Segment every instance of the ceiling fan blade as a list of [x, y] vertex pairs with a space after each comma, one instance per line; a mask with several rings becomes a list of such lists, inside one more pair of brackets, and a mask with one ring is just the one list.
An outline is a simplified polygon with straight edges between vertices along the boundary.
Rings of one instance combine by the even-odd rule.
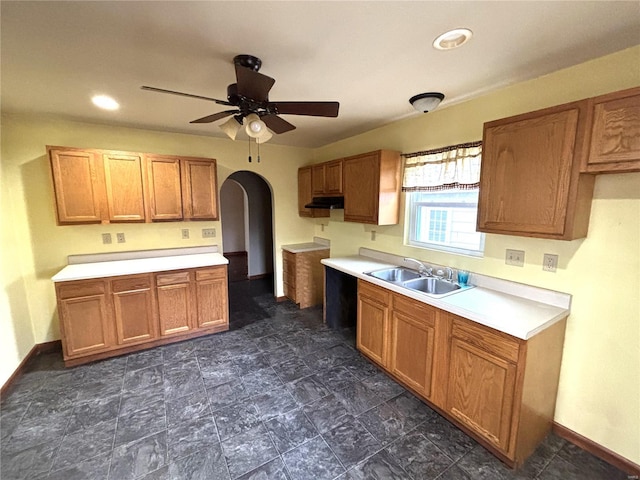
[[191, 94], [175, 91], [158, 88], [154, 87], [146, 86], [141, 86], [141, 89], [156, 92], [169, 94], [176, 95], [204, 100], [212, 101], [218, 104], [223, 105], [231, 106], [232, 104], [226, 101], [221, 100], [209, 97]]
[[276, 81], [272, 78], [239, 65], [236, 65], [237, 88], [238, 94], [245, 97], [258, 102], [268, 101], [268, 93]]
[[269, 114], [260, 117], [262, 121], [266, 124], [268, 128], [277, 134], [281, 134], [295, 129], [296, 127], [290, 123], [274, 114]]
[[228, 110], [209, 115], [192, 121], [189, 123], [211, 123], [231, 115], [240, 112], [237, 110]]
[[270, 105], [276, 108], [278, 114], [287, 114], [312, 116], [333, 117], [338, 117], [339, 102], [270, 102]]

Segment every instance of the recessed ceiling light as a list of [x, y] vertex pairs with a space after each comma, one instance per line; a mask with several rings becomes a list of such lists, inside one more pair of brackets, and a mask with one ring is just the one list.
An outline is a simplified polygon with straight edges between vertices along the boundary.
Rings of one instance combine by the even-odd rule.
[[92, 99], [93, 104], [100, 108], [107, 110], [116, 110], [119, 108], [119, 104], [111, 97], [104, 95], [95, 95]]
[[473, 34], [471, 30], [464, 28], [459, 28], [448, 31], [438, 36], [433, 43], [434, 48], [441, 50], [450, 50], [461, 46], [467, 42]]

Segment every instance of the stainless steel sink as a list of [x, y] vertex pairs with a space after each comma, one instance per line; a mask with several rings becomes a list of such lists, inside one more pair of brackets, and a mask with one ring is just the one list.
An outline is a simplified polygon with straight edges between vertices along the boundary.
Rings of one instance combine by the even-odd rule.
[[417, 272], [411, 269], [403, 267], [393, 267], [370, 272], [367, 274], [373, 277], [390, 282], [400, 284], [407, 281], [421, 278], [421, 275]]
[[460, 285], [433, 277], [425, 277], [403, 282], [403, 286], [407, 288], [429, 294], [441, 295], [450, 293], [460, 289]]
[[436, 277], [422, 275], [418, 272], [409, 268], [403, 267], [391, 267], [365, 273], [370, 276], [396, 285], [413, 291], [422, 293], [432, 297], [441, 297], [456, 293], [469, 288], [474, 288], [470, 284], [462, 287], [459, 284]]

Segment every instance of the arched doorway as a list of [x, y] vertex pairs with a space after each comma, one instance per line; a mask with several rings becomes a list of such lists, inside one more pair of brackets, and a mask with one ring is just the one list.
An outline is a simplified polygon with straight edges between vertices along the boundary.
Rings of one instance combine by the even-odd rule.
[[[273, 209], [272, 204], [272, 193], [269, 185], [260, 175], [247, 171], [238, 171], [230, 175], [222, 184], [220, 202], [223, 239], [223, 253], [230, 261], [230, 281], [229, 285], [230, 309], [233, 315], [234, 304], [241, 307], [241, 302], [234, 302], [234, 298], [254, 293], [256, 289], [262, 290], [267, 289], [274, 295]], [[234, 263], [243, 252], [246, 252], [246, 273], [231, 272], [234, 267]]]

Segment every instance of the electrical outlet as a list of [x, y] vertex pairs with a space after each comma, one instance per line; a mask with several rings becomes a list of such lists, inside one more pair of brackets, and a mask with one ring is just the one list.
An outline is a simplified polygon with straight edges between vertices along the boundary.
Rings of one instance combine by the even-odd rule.
[[215, 228], [203, 228], [202, 231], [202, 238], [212, 238], [216, 236], [216, 232]]
[[506, 249], [506, 253], [505, 262], [508, 265], [524, 267], [524, 262], [525, 252], [520, 250]]
[[119, 243], [124, 243], [126, 242], [125, 238], [125, 234], [123, 233], [117, 233], [116, 235], [118, 244]]
[[189, 233], [189, 229], [182, 229], [181, 231], [181, 235], [182, 239], [189, 239], [190, 234]]
[[552, 254], [544, 254], [543, 259], [543, 271], [552, 272], [556, 272], [557, 267], [558, 263], [558, 255]]
[[112, 237], [110, 233], [103, 233], [102, 236], [102, 243], [105, 244], [111, 244], [112, 242]]

